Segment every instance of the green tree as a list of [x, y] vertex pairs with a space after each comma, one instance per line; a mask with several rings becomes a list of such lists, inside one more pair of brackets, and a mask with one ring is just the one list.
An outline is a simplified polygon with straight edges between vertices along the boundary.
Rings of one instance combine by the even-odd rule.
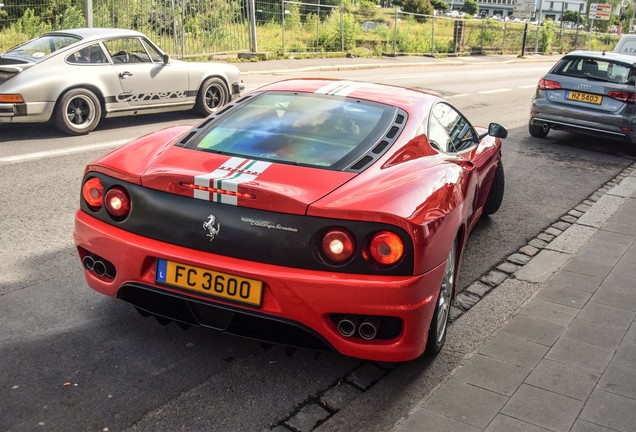
[[465, 0], [463, 5], [460, 10], [462, 12], [466, 13], [470, 15], [474, 15], [478, 13], [479, 11], [479, 6], [476, 0]]
[[433, 7], [430, 0], [404, 0], [402, 7], [403, 11], [412, 13], [428, 15], [432, 15], [434, 11]]
[[449, 9], [449, 7], [448, 3], [443, 0], [431, 0], [431, 3], [434, 9], [440, 11], [445, 11]]
[[566, 10], [563, 15], [562, 21], [575, 23], [580, 21], [579, 12], [574, 10]]

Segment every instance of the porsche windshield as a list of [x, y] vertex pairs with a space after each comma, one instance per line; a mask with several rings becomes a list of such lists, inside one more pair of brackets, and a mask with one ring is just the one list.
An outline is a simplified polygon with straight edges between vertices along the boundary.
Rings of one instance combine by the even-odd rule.
[[203, 134], [195, 139], [188, 147], [253, 158], [324, 167], [335, 167], [367, 151], [387, 129], [395, 112], [395, 107], [349, 98], [308, 93], [270, 92], [250, 98], [212, 124]]

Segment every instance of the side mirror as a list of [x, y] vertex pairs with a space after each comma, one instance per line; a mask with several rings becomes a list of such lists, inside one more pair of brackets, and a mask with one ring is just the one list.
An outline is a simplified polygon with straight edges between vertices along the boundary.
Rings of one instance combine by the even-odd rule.
[[508, 135], [508, 130], [503, 126], [497, 123], [490, 123], [488, 130], [488, 134], [494, 137], [503, 139], [507, 137]]
[[164, 64], [168, 65], [167, 64], [169, 63], [170, 58], [168, 54], [163, 54], [163, 60]]

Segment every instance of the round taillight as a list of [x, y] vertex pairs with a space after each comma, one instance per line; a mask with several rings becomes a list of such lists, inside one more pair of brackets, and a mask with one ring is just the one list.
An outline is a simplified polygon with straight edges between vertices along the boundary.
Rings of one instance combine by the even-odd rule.
[[107, 210], [113, 217], [120, 218], [124, 218], [129, 215], [130, 209], [130, 200], [128, 195], [124, 189], [120, 187], [112, 187], [106, 194], [104, 200], [104, 204]]
[[342, 263], [350, 259], [353, 255], [355, 251], [355, 242], [353, 236], [345, 230], [335, 229], [326, 233], [322, 241], [322, 249], [325, 256], [331, 261], [337, 263]]
[[402, 241], [398, 235], [389, 231], [382, 231], [375, 234], [372, 239], [369, 247], [369, 251], [374, 260], [383, 265], [391, 265], [397, 263], [402, 257], [404, 253], [404, 246]]
[[102, 182], [96, 177], [92, 177], [85, 182], [82, 189], [82, 194], [84, 199], [89, 207], [94, 210], [101, 208], [103, 202], [103, 198], [104, 190]]

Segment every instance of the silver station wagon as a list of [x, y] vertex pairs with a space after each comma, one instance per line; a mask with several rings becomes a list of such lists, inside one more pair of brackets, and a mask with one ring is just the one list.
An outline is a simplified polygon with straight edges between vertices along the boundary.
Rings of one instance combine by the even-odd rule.
[[243, 88], [238, 68], [229, 64], [206, 62], [186, 62], [172, 59], [140, 32], [117, 29], [86, 28], [51, 32], [0, 54], [0, 123], [27, 123], [52, 121], [59, 130], [70, 135], [86, 134], [96, 128], [101, 118], [193, 109], [205, 117], [238, 96]]
[[631, 143], [636, 142], [636, 58], [629, 55], [607, 52], [574, 51], [566, 55], [539, 81], [537, 89], [532, 101], [529, 123], [529, 134], [535, 137], [544, 138], [551, 129], [562, 130], [605, 138], [610, 138]]

